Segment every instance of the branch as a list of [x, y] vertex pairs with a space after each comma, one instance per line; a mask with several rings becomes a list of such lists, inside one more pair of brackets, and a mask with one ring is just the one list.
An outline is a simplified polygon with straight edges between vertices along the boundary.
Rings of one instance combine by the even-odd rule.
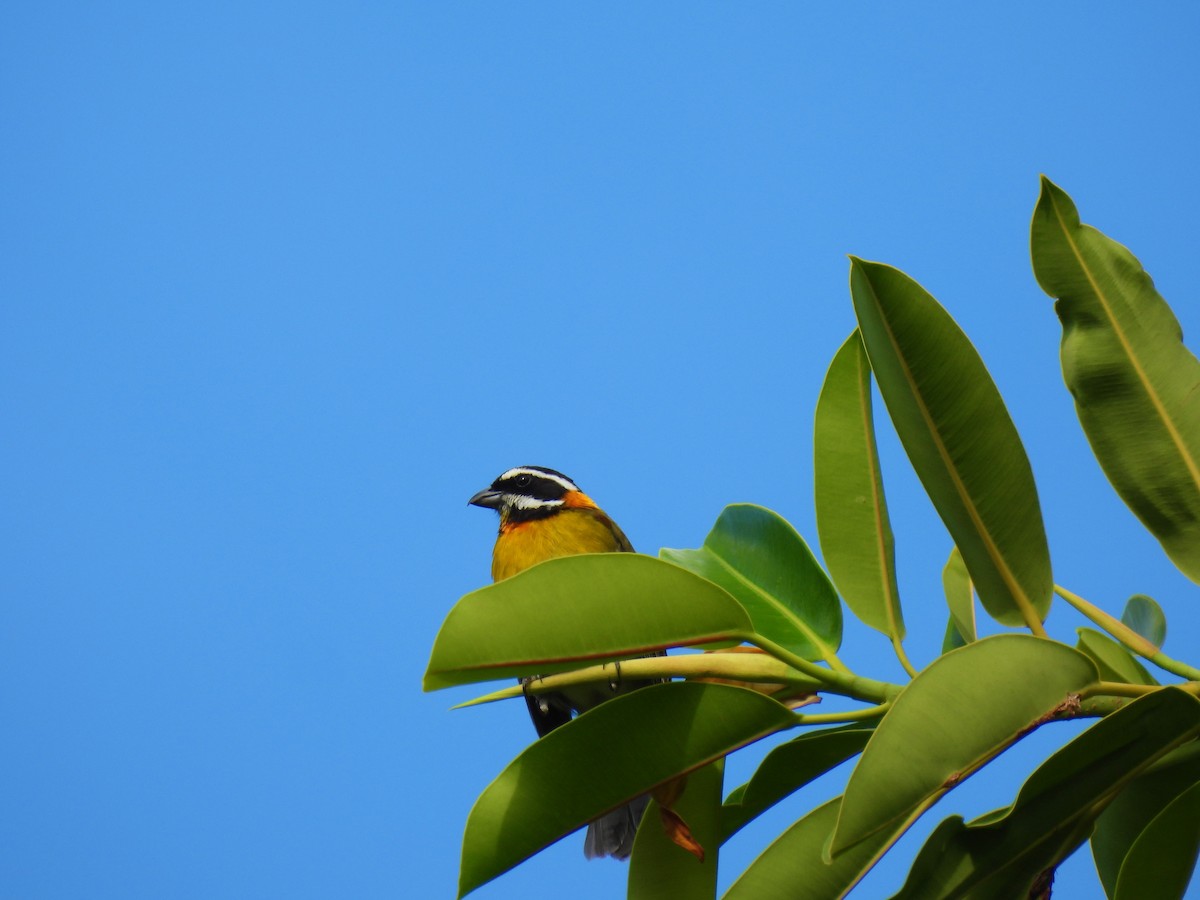
[[1187, 691], [1200, 697], [1200, 683], [1196, 682], [1165, 686], [1143, 685], [1101, 681], [1084, 689], [1077, 695], [1079, 702], [1073, 705], [1065, 705], [1055, 710], [1050, 718], [1055, 721], [1089, 717], [1104, 717], [1120, 709], [1136, 698], [1169, 687], [1173, 687]]
[[531, 680], [527, 685], [514, 685], [457, 705], [455, 709], [520, 697], [528, 693], [536, 694], [561, 691], [584, 684], [613, 683], [623, 680], [651, 681], [675, 678], [700, 679], [778, 686], [785, 695], [820, 692], [833, 693], [885, 705], [900, 692], [901, 686], [834, 671], [805, 660], [757, 636], [753, 636], [753, 642], [770, 645], [761, 648], [764, 652], [709, 652], [638, 658], [588, 667]]
[[527, 693], [537, 694], [558, 691], [584, 684], [613, 683], [622, 680], [662, 680], [671, 678], [714, 679], [776, 685], [815, 692], [823, 688], [822, 683], [796, 671], [786, 664], [764, 653], [741, 653], [710, 652], [638, 658], [584, 668], [531, 680], [527, 686], [515, 685], [460, 704], [453, 708], [460, 708], [520, 697]]
[[1192, 681], [1181, 684], [1167, 685], [1144, 685], [1119, 682], [1100, 681], [1080, 691], [1080, 697], [1085, 699], [1089, 698], [1106, 696], [1113, 697], [1136, 698], [1170, 687], [1186, 691], [1200, 697], [1200, 682]]
[[902, 686], [825, 668], [809, 661], [760, 635], [752, 633], [738, 636], [743, 640], [756, 646], [812, 679], [822, 683], [824, 691], [879, 703], [883, 703], [893, 699], [903, 690]]

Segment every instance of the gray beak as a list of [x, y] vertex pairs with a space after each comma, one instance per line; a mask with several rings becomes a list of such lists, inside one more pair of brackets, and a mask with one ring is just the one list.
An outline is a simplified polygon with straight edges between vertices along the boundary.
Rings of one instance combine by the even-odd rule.
[[502, 503], [502, 492], [488, 488], [473, 495], [469, 500], [467, 504], [481, 507], [497, 509]]

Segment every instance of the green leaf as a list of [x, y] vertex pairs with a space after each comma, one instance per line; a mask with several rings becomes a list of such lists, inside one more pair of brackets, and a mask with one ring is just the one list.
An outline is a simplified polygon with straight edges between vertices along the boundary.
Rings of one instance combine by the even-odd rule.
[[1114, 900], [1181, 900], [1187, 890], [1200, 848], [1200, 783], [1196, 783], [1172, 800], [1149, 824], [1137, 838], [1125, 859], [1117, 882]]
[[1092, 853], [1102, 885], [1110, 898], [1115, 896], [1121, 867], [1135, 842], [1157, 815], [1178, 796], [1200, 780], [1200, 742], [1194, 741], [1169, 755], [1132, 781], [1099, 816], [1091, 842]]
[[818, 534], [823, 557], [837, 588], [854, 614], [864, 623], [898, 641], [905, 633], [895, 573], [894, 542], [886, 505], [872, 420], [870, 366], [856, 330], [837, 352], [829, 368], [818, 401], [814, 426], [815, 502]]
[[530, 745], [479, 796], [467, 820], [460, 873], [459, 896], [468, 893], [601, 814], [682, 773], [690, 772], [762, 737], [795, 725], [795, 714], [760, 693], [726, 685], [679, 682], [649, 686], [615, 698], [579, 716]]
[[[1011, 866], [999, 883], [986, 882], [977, 885], [968, 893], [955, 889], [958, 882], [970, 880], [977, 870], [974, 862], [963, 850], [964, 834], [974, 837], [971, 829], [1005, 819], [1009, 811], [1006, 807], [966, 825], [961, 816], [953, 815], [942, 821], [931, 834], [915, 860], [905, 884], [891, 900], [943, 900], [950, 897], [969, 897], [973, 900], [1011, 900], [1015, 897], [1045, 897], [1034, 885], [1047, 869], [1052, 869], [1087, 839], [1090, 823], [1073, 819], [1065, 823], [1049, 822], [1042, 840], [1028, 848], [1026, 855], [1020, 857], [1018, 849], [1012, 851], [1019, 864]], [[1003, 864], [988, 856], [986, 847], [979, 849], [979, 864], [991, 870]]]
[[967, 645], [967, 641], [962, 636], [952, 615], [948, 620], [945, 634], [943, 640], [941, 653], [944, 654]]
[[827, 864], [822, 857], [823, 848], [837, 820], [841, 798], [834, 798], [800, 819], [775, 840], [734, 883], [724, 896], [724, 900], [828, 900], [845, 896], [873, 866], [895, 839], [895, 834], [880, 831]]
[[963, 642], [968, 643], [977, 639], [974, 604], [970, 577], [958, 548], [953, 548], [942, 573], [942, 581], [945, 595], [952, 619]]
[[549, 560], [508, 579], [463, 596], [447, 616], [435, 640], [423, 684], [425, 691], [500, 678], [553, 673], [579, 668], [580, 662], [599, 663], [670, 647], [716, 643], [729, 638], [738, 643], [752, 628], [745, 610], [725, 591], [708, 581], [652, 557], [630, 553], [582, 554]]
[[702, 863], [668, 838], [662, 826], [658, 803], [651, 799], [644, 818], [645, 825], [638, 830], [630, 863], [627, 900], [710, 900], [715, 897], [719, 854], [721, 802], [724, 762], [718, 760], [690, 774], [683, 794], [673, 808], [688, 825], [694, 837], [704, 849], [705, 857]]
[[1097, 667], [1084, 655], [1059, 643], [1024, 635], [1010, 634], [987, 637], [938, 658], [906, 686], [878, 726], [849, 780], [831, 850], [834, 857], [870, 835], [899, 823], [903, 829], [941, 796], [1027, 732], [1075, 694], [1098, 679]]
[[920, 285], [893, 267], [851, 258], [851, 292], [862, 338], [887, 409], [912, 465], [964, 559], [979, 597], [989, 614], [1005, 625], [1026, 625], [1038, 633], [1051, 601], [1052, 578], [1047, 542], [1032, 472], [1019, 436], [998, 391], [974, 347], [946, 311]]
[[722, 841], [727, 840], [743, 826], [814, 779], [860, 752], [874, 731], [874, 725], [853, 724], [845, 726], [808, 732], [775, 748], [767, 754], [749, 781], [733, 790], [725, 802], [722, 814]]
[[1001, 900], [1028, 895], [1030, 887], [1043, 871], [1056, 865], [1086, 838], [1099, 811], [1131, 780], [1169, 752], [1200, 734], [1200, 701], [1182, 691], [1169, 688], [1136, 700], [1099, 722], [1051, 756], [1028, 778], [1011, 809], [965, 825], [958, 816], [942, 822], [915, 860], [908, 879], [895, 900], [932, 900], [969, 895], [973, 898]]
[[1121, 617], [1122, 622], [1150, 642], [1157, 649], [1161, 649], [1165, 641], [1167, 629], [1166, 618], [1160, 606], [1151, 597], [1135, 593], [1127, 602]]
[[1089, 656], [1097, 665], [1103, 680], [1145, 685], [1154, 685], [1159, 684], [1140, 663], [1120, 644], [1101, 632], [1088, 628], [1077, 628], [1078, 639], [1077, 649]]
[[841, 608], [837, 593], [803, 539], [785, 519], [764, 507], [748, 504], [726, 506], [700, 549], [661, 549], [660, 557], [695, 573], [728, 591], [748, 611], [755, 631], [806, 659], [828, 659], [835, 654], [841, 639]]
[[1044, 292], [1057, 299], [1055, 308], [1063, 326], [1061, 356], [1064, 378], [1073, 396], [1081, 425], [1101, 466], [1115, 490], [1159, 542], [1176, 566], [1194, 581], [1200, 582], [1200, 361], [1183, 345], [1180, 324], [1133, 253], [1092, 227], [1081, 224], [1076, 206], [1065, 192], [1043, 177], [1041, 193], [1032, 220], [1031, 243], [1034, 272]]

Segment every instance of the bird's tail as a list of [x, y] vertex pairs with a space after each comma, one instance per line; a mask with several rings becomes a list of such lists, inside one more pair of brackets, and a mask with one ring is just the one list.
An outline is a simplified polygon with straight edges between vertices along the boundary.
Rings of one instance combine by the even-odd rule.
[[631, 854], [637, 829], [649, 800], [648, 794], [637, 798], [624, 806], [612, 811], [589, 823], [586, 834], [584, 848], [585, 856], [589, 859], [608, 856], [621, 860], [627, 859]]

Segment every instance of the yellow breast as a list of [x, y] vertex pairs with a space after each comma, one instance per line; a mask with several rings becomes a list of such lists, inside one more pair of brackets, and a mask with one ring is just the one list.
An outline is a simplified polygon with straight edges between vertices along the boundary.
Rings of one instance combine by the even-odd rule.
[[608, 552], [632, 549], [619, 529], [599, 509], [567, 507], [548, 517], [502, 526], [493, 553], [492, 574], [495, 581], [500, 581], [544, 560], [583, 553]]

